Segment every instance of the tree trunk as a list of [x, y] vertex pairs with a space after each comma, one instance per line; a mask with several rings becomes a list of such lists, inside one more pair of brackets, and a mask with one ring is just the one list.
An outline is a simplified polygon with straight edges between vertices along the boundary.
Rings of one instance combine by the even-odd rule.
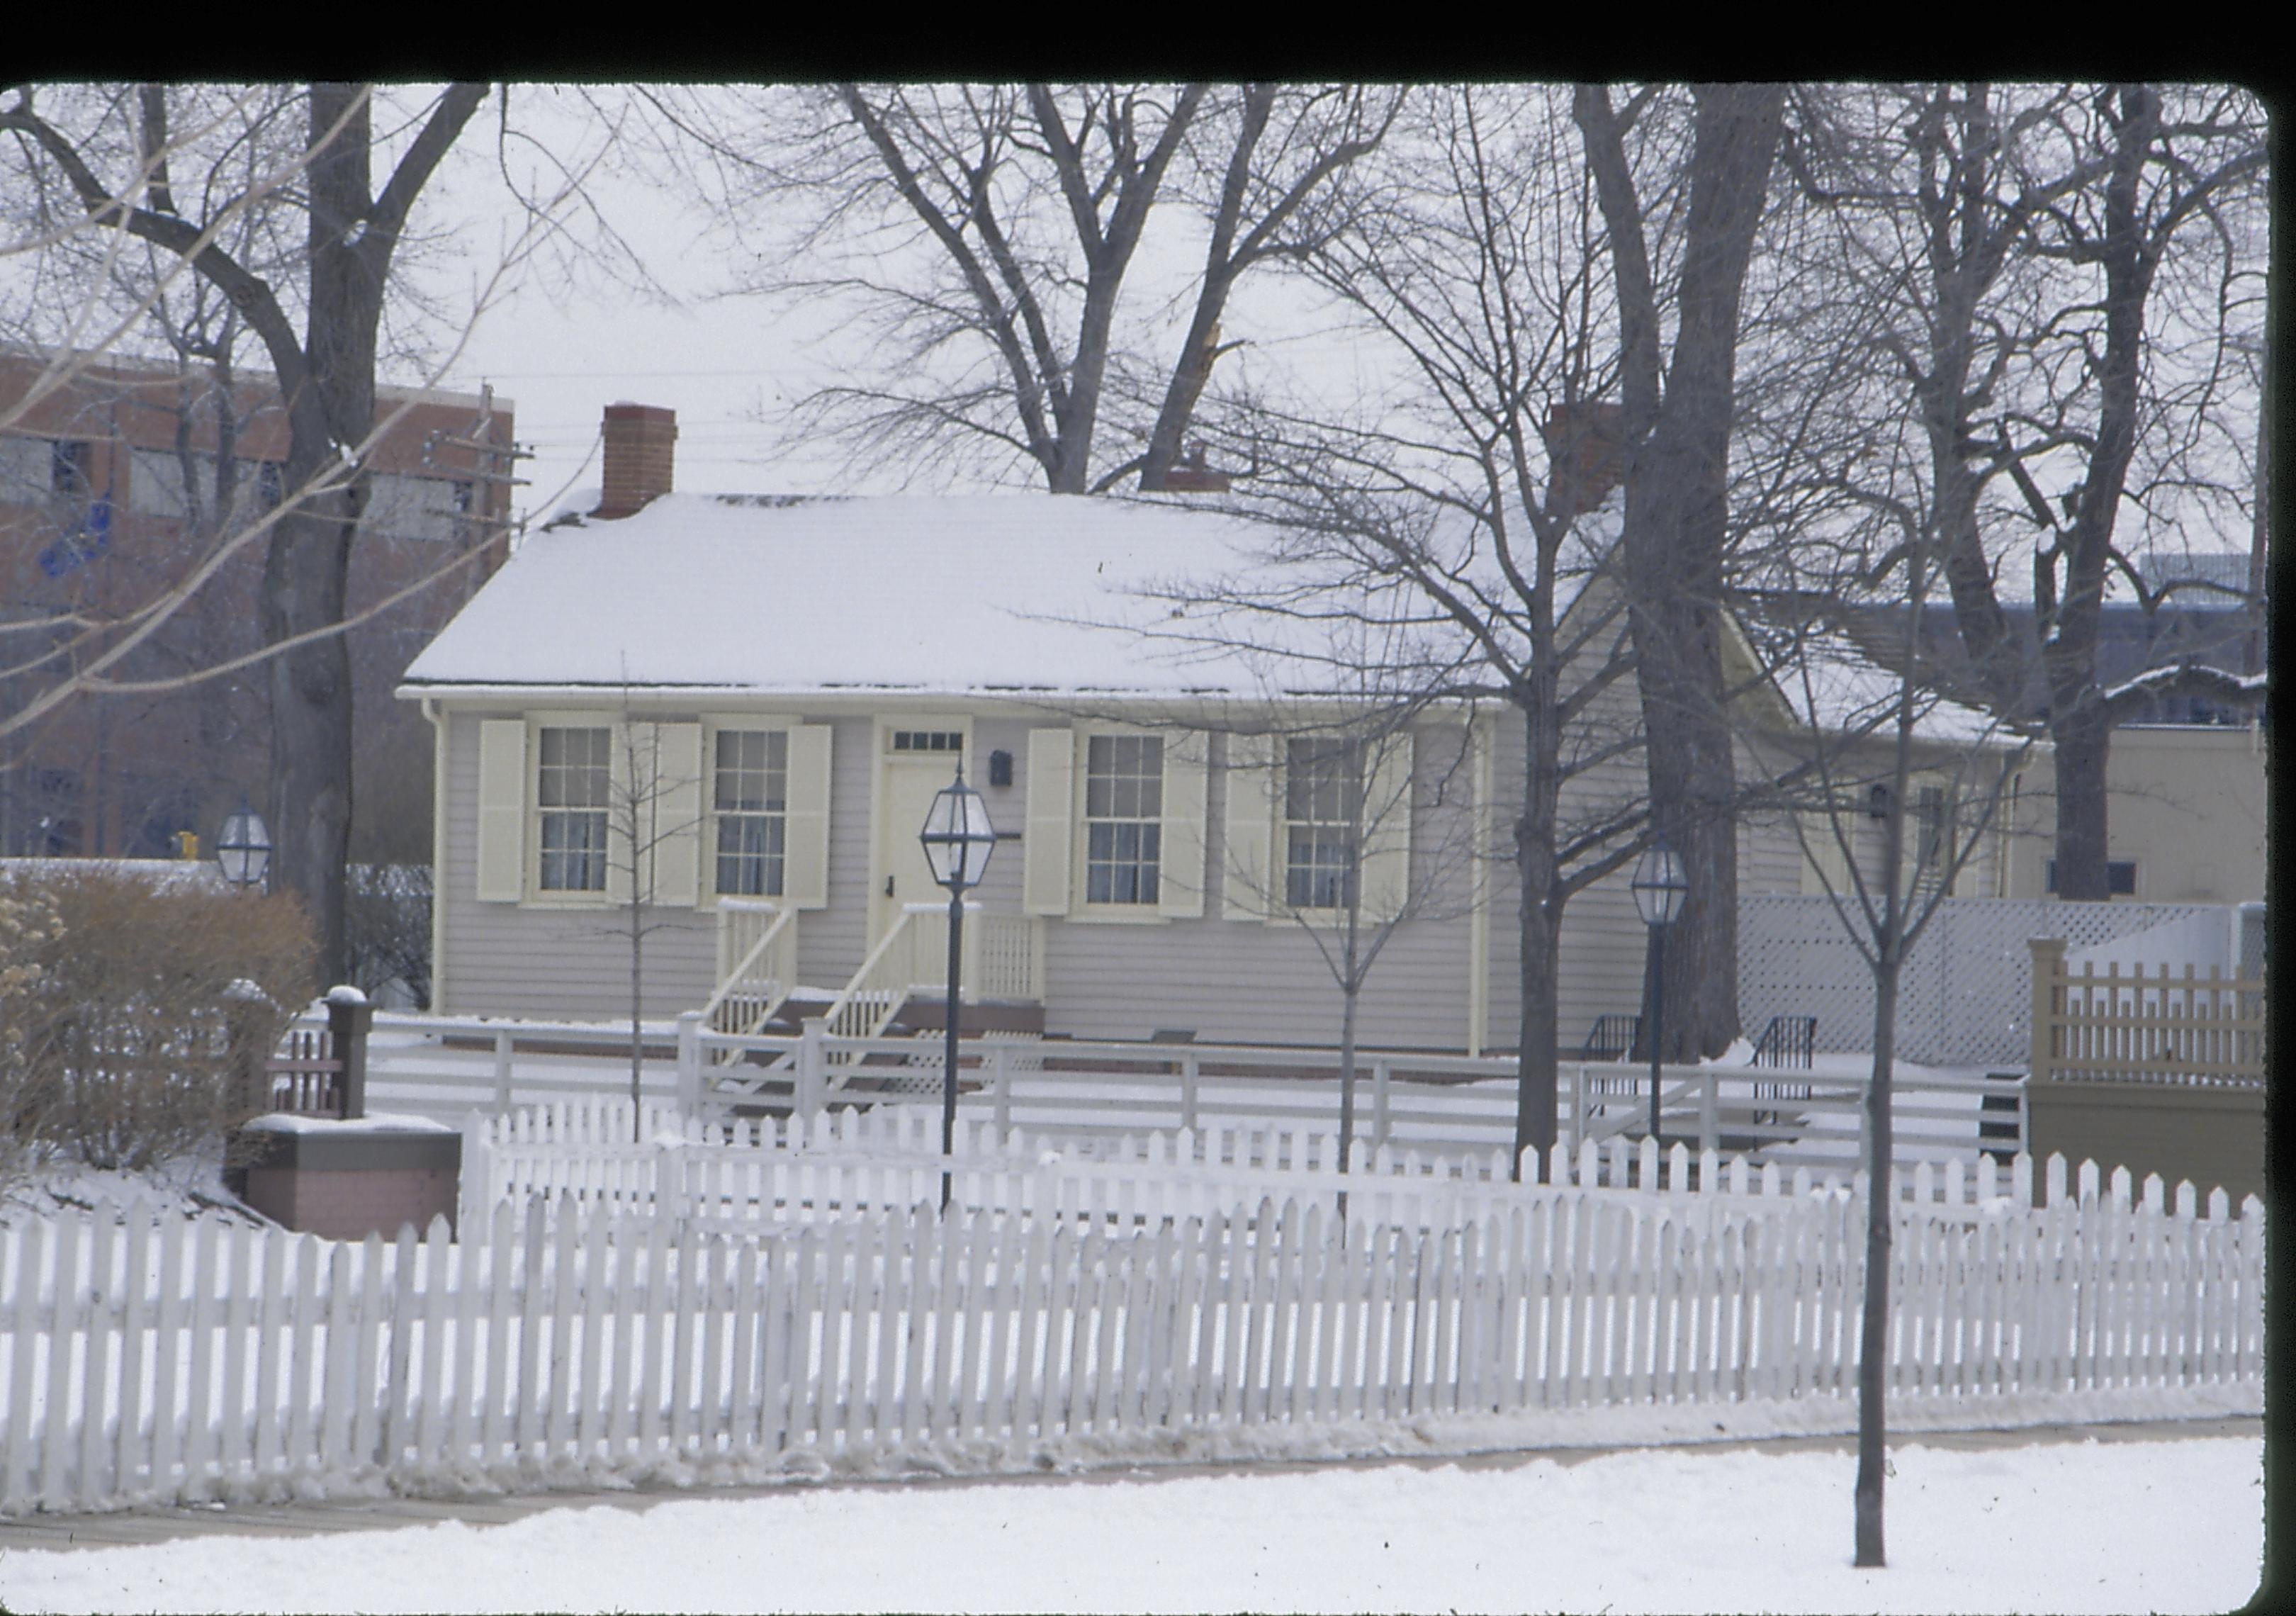
[[[268, 815], [273, 829], [275, 883], [302, 899], [312, 923], [325, 981], [345, 981], [345, 887], [351, 810], [352, 684], [348, 645], [337, 633], [279, 653], [266, 667], [271, 711], [271, 774]], [[352, 518], [322, 511], [287, 516], [278, 523], [266, 556], [258, 619], [266, 645], [342, 621]], [[343, 507], [349, 496], [340, 493], [313, 503]]]
[[1519, 977], [1518, 1092], [1513, 1147], [1515, 1172], [1520, 1176], [1524, 1151], [1537, 1152], [1529, 1178], [1535, 1181], [1546, 1169], [1557, 1137], [1559, 1019], [1557, 999], [1558, 947], [1562, 898], [1555, 849], [1557, 815], [1555, 753], [1558, 727], [1550, 676], [1533, 693], [1523, 709], [1526, 750], [1524, 801], [1513, 832], [1519, 885]]
[[630, 1090], [633, 1106], [633, 1144], [643, 1144], [642, 1109], [643, 1039], [643, 931], [638, 885], [633, 870], [633, 896], [630, 906], [631, 946], [630, 1009]]
[[1631, 179], [1606, 94], [1582, 92], [1579, 114], [1617, 265], [1627, 374], [1622, 377], [1628, 440], [1623, 541], [1654, 820], [1682, 856], [1691, 885], [1667, 972], [1669, 1059], [1719, 1054], [1736, 1036], [1734, 760], [1724, 708], [1720, 615], [1727, 511], [1726, 480], [1741, 293], [1783, 120], [1783, 88], [1759, 85], [1702, 86], [1697, 92], [1674, 345], [1661, 396], [1657, 372], [1660, 323]]
[[2103, 901], [2110, 898], [2106, 775], [2111, 731], [2103, 703], [2090, 700], [2060, 718], [2054, 718], [2051, 728], [2055, 771], [2055, 896], [2065, 900]]
[[1855, 1565], [1877, 1568], [1885, 1564], [1883, 1522], [1884, 1486], [1887, 1471], [1885, 1395], [1890, 1341], [1889, 1320], [1893, 1205], [1890, 1166], [1893, 1152], [1891, 1102], [1895, 1016], [1900, 964], [1895, 933], [1903, 921], [1893, 900], [1889, 905], [1881, 964], [1876, 974], [1874, 1070], [1866, 1100], [1866, 1127], [1870, 1147], [1866, 1261], [1858, 1374], [1858, 1464], [1854, 1490]]

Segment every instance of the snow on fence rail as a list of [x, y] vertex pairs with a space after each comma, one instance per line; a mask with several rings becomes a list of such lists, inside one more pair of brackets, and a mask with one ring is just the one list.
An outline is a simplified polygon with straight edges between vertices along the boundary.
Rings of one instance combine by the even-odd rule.
[[[1864, 1241], [1851, 1195], [1679, 1195], [1551, 1185], [1455, 1228], [1357, 1230], [1297, 1198], [1134, 1230], [1093, 1222], [891, 1208], [868, 1217], [733, 1234], [672, 1219], [503, 1202], [458, 1244], [444, 1222], [357, 1246], [157, 1214], [143, 1204], [7, 1229], [0, 1319], [8, 1414], [0, 1435], [0, 1511], [85, 1510], [224, 1497], [303, 1497], [348, 1489], [535, 1485], [680, 1465], [733, 1475], [861, 1455], [1021, 1467], [1087, 1439], [1105, 1448], [1343, 1428], [1356, 1423], [1634, 1406], [1846, 1400], [1854, 1390]], [[2080, 1391], [2089, 1409], [2260, 1407], [2262, 1206], [2251, 1197], [2234, 1220], [2219, 1191], [2202, 1218], [2187, 1188], [2167, 1210], [2155, 1179], [2134, 1200], [2124, 1171], [2103, 1197], [2087, 1169], [2073, 1198], [2054, 1173], [2048, 1205], [1901, 1206], [1893, 1251], [1891, 1395], [1935, 1402]]]

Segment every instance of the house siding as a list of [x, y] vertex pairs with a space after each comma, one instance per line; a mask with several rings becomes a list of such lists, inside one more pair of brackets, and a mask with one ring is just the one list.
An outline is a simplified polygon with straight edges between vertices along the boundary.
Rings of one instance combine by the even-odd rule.
[[[1052, 918], [1046, 921], [1046, 1029], [1055, 1036], [1129, 1038], [1186, 1029], [1201, 1040], [1328, 1046], [1339, 1038], [1343, 996], [1311, 938], [1299, 925], [1226, 918], [1226, 745], [1216, 735], [1208, 788], [1204, 916], [1132, 923]], [[473, 708], [447, 711], [439, 897], [445, 963], [439, 1007], [446, 1012], [595, 1021], [626, 1013], [629, 986], [628, 944], [614, 910], [482, 903], [475, 898], [480, 721], [519, 712]], [[1414, 886], [1440, 872], [1433, 917], [1404, 922], [1382, 952], [1359, 999], [1358, 1038], [1365, 1046], [1459, 1051], [1468, 1045], [1474, 930], [1466, 898], [1474, 873], [1467, 770], [1454, 771], [1459, 727], [1428, 725], [1416, 733], [1411, 842]], [[809, 712], [783, 700], [771, 712], [832, 727], [827, 907], [800, 913], [799, 979], [815, 988], [840, 988], [863, 962], [868, 939], [878, 718], [870, 714]], [[1567, 913], [1558, 983], [1561, 1039], [1575, 1046], [1599, 1015], [1638, 1008], [1645, 938], [1620, 873], [1574, 898]], [[1512, 1050], [1519, 1035], [1519, 910], [1510, 830], [1523, 777], [1522, 730], [1503, 713], [1490, 729], [1494, 749], [1484, 847], [1488, 898], [1488, 971], [1481, 1042], [1486, 1050]], [[974, 898], [989, 914], [1021, 915], [1029, 731], [1071, 722], [1062, 714], [1006, 710], [975, 716], [967, 767], [1005, 837]], [[717, 920], [711, 912], [657, 908], [647, 914], [644, 1013], [658, 1018], [700, 1006], [715, 986]], [[1797, 890], [1800, 864], [1790, 830], [1751, 821], [1742, 833], [1742, 890]], [[1633, 759], [1606, 764], [1570, 783], [1564, 813], [1602, 798], [1640, 795], [1644, 772]], [[988, 783], [989, 753], [1013, 754], [1013, 783]], [[706, 711], [719, 719], [741, 709], [719, 698]]]
[[[476, 898], [480, 724], [483, 718], [525, 716], [505, 709], [447, 714], [444, 850], [433, 898], [441, 907], [447, 962], [437, 1009], [443, 1013], [501, 1014], [557, 1020], [602, 1020], [627, 1014], [630, 989], [630, 947], [625, 912], [608, 907], [552, 908], [479, 901]], [[645, 915], [643, 1014], [664, 1018], [700, 1005], [713, 986], [716, 946], [713, 917], [694, 912], [650, 908]]]

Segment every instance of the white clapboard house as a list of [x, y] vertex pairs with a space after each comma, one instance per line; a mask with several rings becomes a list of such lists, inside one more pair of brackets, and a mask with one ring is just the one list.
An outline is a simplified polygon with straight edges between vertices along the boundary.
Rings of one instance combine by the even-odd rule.
[[[1134, 632], [1170, 624], [1143, 584], [1226, 575], [1260, 553], [1267, 535], [1200, 509], [1029, 494], [797, 500], [668, 492], [668, 411], [611, 409], [603, 503], [535, 533], [413, 664], [398, 693], [421, 704], [436, 734], [434, 1005], [446, 1012], [603, 1021], [628, 1005], [632, 884], [644, 906], [646, 1015], [741, 1003], [719, 1026], [755, 1026], [862, 995], [891, 1021], [905, 997], [937, 1003], [908, 1024], [940, 1025], [946, 909], [916, 839], [929, 803], [961, 760], [1003, 835], [965, 930], [971, 1022], [1063, 1036], [1325, 1046], [1336, 1041], [1341, 999], [1306, 922], [1330, 923], [1331, 797], [1298, 773], [1332, 753], [1298, 737], [1334, 669]], [[1361, 997], [1362, 1041], [1383, 1048], [1478, 1053], [1514, 1046], [1517, 911], [1505, 840], [1521, 781], [1521, 728], [1500, 714], [1431, 709], [1396, 741], [1355, 755], [1370, 801], [1392, 803], [1366, 840], [1360, 894], [1373, 919], [1406, 908]], [[1564, 1034], [1638, 1007], [1645, 940], [1620, 875], [1576, 899], [1566, 915], [1559, 1006]], [[1803, 890], [1801, 847], [1783, 821], [1751, 818], [1740, 836], [1741, 894]], [[1640, 760], [1622, 759], [1616, 789], [1638, 790]]]

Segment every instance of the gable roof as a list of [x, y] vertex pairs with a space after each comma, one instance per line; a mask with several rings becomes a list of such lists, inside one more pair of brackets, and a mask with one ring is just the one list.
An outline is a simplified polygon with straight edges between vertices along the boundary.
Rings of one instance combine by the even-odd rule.
[[1173, 610], [1135, 593], [1163, 579], [1218, 577], [1261, 561], [1267, 532], [1214, 513], [1095, 498], [1023, 494], [813, 499], [670, 494], [622, 521], [566, 523], [534, 534], [410, 666], [402, 688], [410, 693], [472, 685], [693, 687], [795, 693], [832, 689], [938, 693], [1015, 693], [1169, 694], [1313, 687], [1306, 662], [1287, 679], [1281, 657], [1126, 631], [1168, 624]]

